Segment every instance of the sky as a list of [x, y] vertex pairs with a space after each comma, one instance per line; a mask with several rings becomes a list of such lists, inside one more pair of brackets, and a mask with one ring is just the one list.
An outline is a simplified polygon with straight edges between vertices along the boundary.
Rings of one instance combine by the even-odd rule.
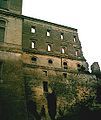
[[78, 29], [79, 38], [81, 42], [83, 52], [84, 56], [89, 64], [90, 65], [94, 62], [99, 62], [100, 68], [101, 66], [101, 53], [100, 55], [101, 49], [101, 10], [101, 0], [23, 0], [23, 9], [22, 13], [23, 15], [32, 17], [59, 24], [71, 27]]

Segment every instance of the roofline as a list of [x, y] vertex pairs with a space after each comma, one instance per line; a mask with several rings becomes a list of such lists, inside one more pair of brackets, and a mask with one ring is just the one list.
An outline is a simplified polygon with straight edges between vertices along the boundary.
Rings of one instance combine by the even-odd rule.
[[10, 12], [9, 11], [0, 9], [0, 13], [3, 14], [12, 16], [17, 17], [23, 19], [25, 19], [37, 21], [45, 23], [59, 27], [63, 27], [67, 29], [73, 30], [77, 32], [77, 29], [75, 28], [70, 27], [58, 24], [50, 22], [43, 20], [31, 17], [25, 16], [26, 15], [21, 15]]

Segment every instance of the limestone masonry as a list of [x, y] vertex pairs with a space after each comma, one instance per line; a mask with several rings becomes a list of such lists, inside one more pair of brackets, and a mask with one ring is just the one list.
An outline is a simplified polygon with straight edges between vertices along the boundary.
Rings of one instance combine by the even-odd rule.
[[[90, 73], [88, 69], [88, 64], [85, 59], [83, 55], [81, 44], [79, 39], [77, 29], [37, 19], [21, 15], [22, 9], [22, 0], [0, 0], [0, 120], [67, 120], [68, 115], [71, 115], [72, 108], [75, 109], [75, 104], [81, 103], [90, 99], [94, 99], [92, 101], [91, 110], [96, 110], [100, 109], [101, 97], [101, 87], [100, 79], [101, 81], [101, 76], [100, 67], [96, 61], [91, 67], [92, 72]], [[73, 118], [69, 120], [74, 120]]]

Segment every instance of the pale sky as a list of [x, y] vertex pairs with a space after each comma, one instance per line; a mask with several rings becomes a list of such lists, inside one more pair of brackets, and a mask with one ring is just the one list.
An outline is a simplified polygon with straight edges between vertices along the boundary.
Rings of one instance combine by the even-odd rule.
[[23, 0], [23, 15], [29, 16], [35, 18], [41, 19], [47, 21], [63, 25], [71, 27], [78, 29], [79, 38], [81, 42], [83, 52], [84, 56], [89, 64], [91, 65], [94, 61], [99, 62], [99, 63], [101, 67], [101, 53], [100, 55], [101, 47], [101, 0]]

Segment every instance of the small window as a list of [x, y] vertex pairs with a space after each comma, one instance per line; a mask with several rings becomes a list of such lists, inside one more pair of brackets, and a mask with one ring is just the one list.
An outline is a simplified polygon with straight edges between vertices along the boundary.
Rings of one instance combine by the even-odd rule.
[[47, 36], [50, 36], [50, 30], [47, 30]]
[[76, 37], [75, 35], [73, 41], [76, 42]]
[[78, 56], [78, 49], [75, 53], [76, 56]]
[[67, 62], [63, 62], [63, 65], [67, 65]]
[[0, 20], [0, 42], [4, 42], [5, 32], [5, 30], [6, 22], [2, 20]]
[[67, 66], [67, 62], [63, 62], [64, 68], [64, 69], [68, 69]]
[[46, 77], [47, 75], [47, 71], [43, 71], [45, 75]]
[[35, 42], [32, 42], [31, 45], [32, 48], [35, 48]]
[[63, 47], [61, 50], [62, 55], [63, 54], [65, 53], [65, 49]]
[[54, 62], [50, 59], [49, 58], [48, 63], [52, 64]]
[[37, 61], [37, 58], [36, 57], [32, 57], [31, 59], [33, 62]]
[[63, 73], [63, 77], [66, 78], [67, 78], [67, 73]]
[[31, 33], [35, 33], [36, 31], [35, 27], [32, 27], [31, 29]]
[[61, 34], [61, 40], [65, 39], [64, 38], [64, 34], [62, 32]]
[[77, 64], [77, 67], [80, 68], [82, 66], [79, 64]]
[[44, 92], [48, 92], [48, 82], [44, 81], [43, 84], [43, 90]]
[[48, 45], [48, 51], [51, 51], [51, 45]]

